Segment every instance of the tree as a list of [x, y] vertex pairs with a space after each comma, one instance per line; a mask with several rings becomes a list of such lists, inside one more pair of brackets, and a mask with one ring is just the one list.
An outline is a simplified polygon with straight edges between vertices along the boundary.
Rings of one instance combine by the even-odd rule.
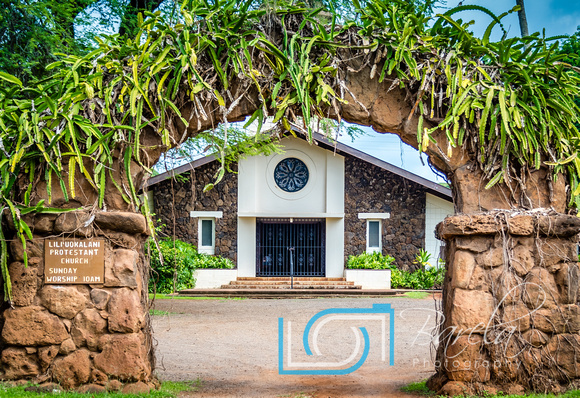
[[566, 58], [564, 58], [564, 61], [573, 65], [580, 68], [580, 25], [576, 32], [563, 41], [560, 51], [561, 54], [567, 54]]
[[137, 21], [137, 17], [138, 13], [143, 13], [146, 11], [152, 11], [158, 8], [164, 0], [130, 0], [123, 13], [121, 17], [121, 21], [119, 29], [119, 34], [123, 35], [127, 34], [131, 36], [138, 30]]
[[520, 27], [521, 35], [522, 37], [529, 36], [529, 33], [527, 19], [524, 4], [524, 0], [516, 0], [516, 4], [521, 7], [520, 8], [519, 12], [518, 10], [518, 15]]
[[[560, 54], [566, 55], [563, 61], [572, 65], [580, 69], [580, 25], [576, 32], [564, 41], [560, 49]], [[575, 101], [576, 105], [580, 107], [580, 95], [576, 95]], [[580, 74], [580, 70], [577, 69], [576, 72]], [[580, 129], [580, 124], [576, 126]]]
[[[39, 0], [32, 2], [24, 0], [0, 0], [0, 69], [17, 77], [25, 83], [33, 79], [42, 79], [51, 73], [44, 68], [61, 57], [57, 54], [70, 54], [79, 55], [84, 54], [97, 45], [93, 39], [92, 27], [98, 26], [109, 32], [117, 32], [132, 38], [138, 29], [137, 24], [137, 15], [147, 11], [151, 12], [160, 9], [165, 13], [171, 12], [177, 15], [183, 0], [130, 0], [126, 2], [122, 0]], [[336, 11], [342, 20], [352, 19], [356, 14], [356, 9], [350, 0], [304, 0], [305, 5], [310, 8], [322, 7]], [[420, 12], [432, 14], [434, 6], [439, 0], [413, 0], [412, 2]], [[272, 2], [269, 0], [252, 1], [252, 7], [263, 7]], [[79, 34], [80, 27], [86, 27], [83, 34]], [[362, 0], [360, 5], [365, 6], [367, 0]], [[95, 7], [101, 15], [94, 15]], [[401, 0], [389, 0], [395, 4]]]
[[[45, 69], [47, 65], [62, 58], [59, 54], [69, 54], [80, 55], [86, 53], [96, 45], [92, 35], [90, 26], [99, 26], [109, 31], [118, 30], [120, 34], [134, 35], [138, 13], [157, 9], [164, 0], [133, 0], [126, 4], [116, 0], [105, 0], [101, 2], [94, 0], [41, 0], [30, 2], [23, 0], [0, 0], [0, 70], [12, 74], [25, 83], [34, 79], [42, 79], [51, 73]], [[102, 15], [100, 19], [92, 13], [93, 8], [99, 6]], [[87, 35], [78, 35], [79, 27], [88, 26]], [[165, 0], [172, 4], [172, 0]]]
[[[0, 0], [0, 70], [16, 76], [21, 80], [26, 82], [35, 76], [40, 77], [46, 75], [45, 66], [57, 59], [56, 53], [64, 53], [79, 54], [79, 49], [70, 36], [70, 30], [64, 28], [68, 25], [66, 8], [62, 3], [54, 2], [51, 7], [47, 7], [47, 2], [43, 0], [37, 2], [27, 3], [20, 0], [13, 1], [9, 0]], [[59, 21], [55, 20], [55, 15], [60, 15]]]

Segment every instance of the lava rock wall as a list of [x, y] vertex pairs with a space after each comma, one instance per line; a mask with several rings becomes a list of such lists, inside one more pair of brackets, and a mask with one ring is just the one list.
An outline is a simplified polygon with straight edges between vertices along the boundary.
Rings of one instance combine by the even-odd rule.
[[436, 360], [437, 373], [428, 383], [430, 388], [441, 393], [455, 395], [502, 391], [512, 394], [519, 394], [529, 390], [559, 392], [578, 386], [580, 378], [580, 312], [578, 246], [578, 233], [580, 229], [580, 218], [543, 210], [514, 212], [505, 210], [447, 217], [437, 228], [438, 235], [446, 241], [447, 272], [443, 292], [443, 316], [437, 336], [440, 342]]
[[[148, 233], [145, 218], [139, 214], [124, 212], [96, 212], [75, 211], [54, 215], [24, 216], [32, 229], [34, 240], [27, 242], [28, 268], [24, 264], [24, 250], [20, 240], [12, 240], [10, 244], [11, 262], [8, 267], [12, 285], [12, 303], [5, 302], [1, 318], [1, 331], [0, 378], [7, 380], [31, 380], [42, 385], [48, 392], [55, 388], [74, 389], [81, 387], [82, 391], [99, 392], [110, 390], [123, 390], [127, 392], [145, 392], [157, 386], [152, 374], [154, 363], [148, 307], [148, 267], [145, 261], [143, 246]], [[92, 285], [44, 284], [44, 245], [47, 238], [73, 238], [77, 239], [98, 238], [103, 239], [105, 259], [104, 283]], [[9, 221], [6, 230], [14, 229]]]
[[[151, 186], [149, 190], [153, 192], [154, 210], [157, 226], [162, 226], [159, 236], [174, 236], [179, 239], [192, 244], [198, 247], [198, 218], [190, 218], [190, 211], [223, 211], [223, 218], [215, 219], [215, 254], [225, 257], [235, 262], [237, 258], [237, 199], [238, 179], [236, 173], [226, 173], [222, 180], [207, 192], [203, 192], [203, 188], [209, 183], [213, 183], [219, 166], [219, 162], [210, 162], [172, 180], [168, 179]], [[195, 188], [192, 190], [192, 181]]]
[[426, 196], [425, 187], [366, 162], [348, 155], [345, 159], [345, 262], [349, 255], [358, 255], [366, 252], [366, 220], [358, 218], [358, 213], [390, 213], [390, 218], [382, 220], [382, 253], [394, 256], [396, 267], [406, 270], [413, 269], [415, 257], [424, 246], [425, 240], [425, 216]]

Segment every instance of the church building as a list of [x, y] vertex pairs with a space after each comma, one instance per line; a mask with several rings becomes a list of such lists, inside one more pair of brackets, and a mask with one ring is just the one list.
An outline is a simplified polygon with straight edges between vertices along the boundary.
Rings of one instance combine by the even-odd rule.
[[275, 277], [290, 276], [343, 278], [348, 256], [377, 251], [394, 256], [396, 267], [413, 270], [415, 255], [423, 248], [431, 254], [431, 264], [436, 266], [442, 244], [434, 235], [435, 225], [454, 212], [450, 189], [421, 177], [341, 143], [330, 142], [321, 135], [315, 133], [313, 145], [303, 139], [290, 136], [282, 139], [283, 153], [248, 157], [239, 161], [236, 172], [227, 174], [214, 188], [204, 193], [204, 186], [213, 181], [220, 162], [213, 156], [205, 157], [149, 179], [146, 188], [152, 197], [155, 216], [165, 226], [161, 235], [168, 235], [196, 245], [200, 252], [227, 257], [237, 265], [236, 277]]

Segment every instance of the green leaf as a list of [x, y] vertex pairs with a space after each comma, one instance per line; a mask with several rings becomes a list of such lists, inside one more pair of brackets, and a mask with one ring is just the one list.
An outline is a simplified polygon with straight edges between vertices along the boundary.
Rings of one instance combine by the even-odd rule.
[[104, 167], [103, 167], [100, 172], [99, 185], [99, 208], [103, 208], [105, 194], [106, 182], [106, 172]]
[[[12, 301], [12, 289], [11, 278], [8, 269], [8, 248], [7, 241], [4, 235], [3, 228], [0, 228], [0, 266], [4, 283], [4, 295], [10, 305]], [[0, 210], [0, 225], [2, 225], [2, 220], [5, 207]]]
[[21, 81], [17, 78], [16, 77], [5, 72], [0, 71], [0, 79], [2, 79], [14, 84], [19, 85], [17, 86], [23, 87], [23, 85]]
[[26, 223], [22, 220], [20, 220], [20, 229], [25, 233], [28, 238], [28, 239], [33, 240], [33, 236], [30, 229]]
[[69, 166], [68, 171], [69, 181], [69, 185], [72, 199], [73, 198], [75, 198], [75, 174], [76, 166], [75, 157], [70, 156], [69, 161]]
[[131, 173], [132, 147], [126, 147], [124, 154], [124, 161], [125, 171], [129, 186], [133, 205], [134, 204], [138, 204], [139, 202], [134, 185], [133, 180]]
[[486, 190], [489, 189], [499, 182], [502, 178], [504, 174], [504, 172], [505, 171], [501, 170], [491, 179], [485, 187]]
[[500, 90], [498, 95], [498, 99], [501, 113], [502, 117], [502, 122], [504, 129], [505, 127], [506, 134], [510, 135], [510, 129], [509, 125], [510, 119], [509, 114], [507, 111], [505, 92], [504, 90]]
[[220, 91], [214, 90], [214, 94], [216, 98], [218, 101], [219, 106], [225, 106], [225, 102], [223, 98], [219, 92]]

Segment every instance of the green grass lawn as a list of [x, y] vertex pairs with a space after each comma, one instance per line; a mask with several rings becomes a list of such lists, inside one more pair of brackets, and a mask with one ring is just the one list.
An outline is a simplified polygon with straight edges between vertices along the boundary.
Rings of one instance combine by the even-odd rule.
[[[574, 390], [558, 395], [554, 394], [535, 394], [535, 393], [523, 395], [508, 395], [501, 392], [495, 395], [487, 394], [482, 396], [468, 395], [463, 397], [468, 398], [492, 398], [496, 397], [507, 398], [520, 398], [524, 397], [531, 398], [580, 398], [580, 390]], [[400, 389], [401, 391], [422, 396], [438, 398], [444, 396], [438, 396], [427, 388], [425, 380], [421, 382], [412, 383]]]
[[3, 398], [16, 398], [25, 397], [45, 398], [58, 396], [60, 398], [136, 398], [140, 397], [161, 398], [176, 398], [180, 392], [191, 391], [196, 391], [201, 384], [200, 379], [192, 382], [173, 382], [167, 381], [162, 383], [161, 388], [153, 391], [148, 394], [123, 394], [119, 392], [95, 393], [89, 393], [85, 394], [74, 392], [42, 393], [24, 391], [29, 385], [12, 387], [5, 383], [0, 383], [0, 396]]
[[149, 299], [154, 299], [185, 300], [244, 300], [247, 298], [239, 297], [196, 297], [182, 296], [167, 294], [158, 294], [154, 295], [153, 293], [149, 293]]
[[149, 310], [150, 315], [157, 316], [161, 316], [177, 314], [177, 313], [166, 311], [165, 311], [153, 309]]
[[424, 299], [430, 296], [431, 294], [432, 293], [417, 291], [409, 291], [411, 292], [407, 292], [402, 295], [408, 298], [419, 299]]

